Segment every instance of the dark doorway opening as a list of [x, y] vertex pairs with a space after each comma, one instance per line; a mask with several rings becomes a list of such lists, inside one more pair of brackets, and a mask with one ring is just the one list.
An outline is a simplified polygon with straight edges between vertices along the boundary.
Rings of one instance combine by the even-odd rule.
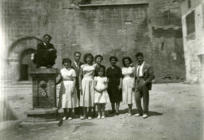
[[29, 49], [27, 49], [23, 51], [20, 57], [20, 77], [19, 81], [30, 81], [31, 79], [30, 73], [34, 68], [35, 70], [35, 65], [32, 60], [32, 56], [35, 52], [35, 50], [31, 48]]

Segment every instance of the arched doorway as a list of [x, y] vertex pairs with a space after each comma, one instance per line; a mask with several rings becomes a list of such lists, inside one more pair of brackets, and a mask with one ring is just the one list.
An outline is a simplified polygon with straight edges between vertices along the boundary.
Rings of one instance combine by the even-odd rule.
[[20, 77], [19, 81], [27, 81], [31, 80], [30, 72], [34, 69], [35, 69], [35, 64], [33, 62], [31, 58], [32, 56], [35, 52], [35, 50], [31, 48], [25, 50], [21, 53], [20, 58], [20, 65], [19, 69], [20, 67], [19, 73], [20, 71]]
[[26, 36], [21, 38], [20, 38], [13, 42], [12, 43], [8, 48], [7, 61], [8, 62], [6, 66], [7, 68], [6, 80], [11, 81], [9, 82], [26, 81], [31, 80], [30, 73], [30, 72], [34, 67], [35, 69], [35, 63], [34, 65], [31, 59], [31, 54], [35, 52], [37, 44], [42, 41], [40, 39], [34, 36]]

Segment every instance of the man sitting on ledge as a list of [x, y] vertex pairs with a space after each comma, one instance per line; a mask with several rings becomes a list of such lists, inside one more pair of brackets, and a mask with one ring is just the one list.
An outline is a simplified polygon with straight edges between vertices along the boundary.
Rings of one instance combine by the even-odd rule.
[[53, 45], [53, 44], [50, 43], [50, 42], [52, 38], [50, 35], [46, 34], [43, 37], [42, 43], [41, 41], [37, 46], [37, 50], [34, 57], [34, 62], [37, 66], [37, 68], [41, 67], [45, 67], [50, 68], [55, 64], [55, 60], [57, 56], [56, 54], [57, 52]]

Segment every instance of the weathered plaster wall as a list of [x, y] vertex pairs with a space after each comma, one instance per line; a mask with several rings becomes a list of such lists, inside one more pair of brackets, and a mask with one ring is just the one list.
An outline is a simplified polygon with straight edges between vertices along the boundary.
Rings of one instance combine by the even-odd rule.
[[[182, 15], [183, 35], [184, 49], [186, 68], [186, 77], [187, 81], [193, 82], [197, 82], [204, 79], [203, 76], [204, 75], [203, 70], [204, 65], [201, 62], [201, 58], [200, 60], [199, 55], [204, 55], [204, 3], [201, 1], [203, 0], [193, 0], [192, 3], [192, 7], [188, 9], [187, 2], [188, 1], [184, 1], [181, 6], [182, 6]], [[195, 32], [191, 34], [187, 35], [186, 17], [191, 11], [195, 11]]]
[[[111, 6], [103, 6], [78, 8], [68, 0], [60, 0], [56, 1], [50, 0], [28, 0], [6, 0], [3, 2], [4, 6], [4, 14], [6, 26], [7, 42], [7, 46], [10, 48], [12, 43], [19, 39], [10, 52], [8, 65], [9, 69], [8, 74], [8, 78], [18, 80], [19, 78], [19, 65], [20, 54], [25, 50], [31, 48], [35, 49], [38, 41], [34, 38], [30, 38], [30, 36], [34, 36], [40, 38], [46, 33], [50, 34], [53, 38], [52, 42], [58, 50], [58, 56], [55, 67], [61, 68], [61, 59], [64, 57], [72, 57], [73, 52], [76, 50], [80, 50], [83, 54], [86, 52], [91, 52], [94, 54], [102, 54], [106, 57], [104, 63], [108, 65], [108, 57], [113, 54], [119, 57], [129, 55], [133, 57], [136, 52], [140, 51], [144, 52], [147, 61], [153, 65], [156, 73], [157, 81], [174, 80], [183, 80], [185, 74], [182, 39], [181, 35], [179, 17], [180, 16], [178, 4], [170, 0], [164, 0], [146, 1], [148, 4], [135, 5], [134, 3], [145, 3], [142, 0], [134, 1], [128, 0], [120, 1], [91, 1], [96, 4], [114, 4]], [[133, 4], [126, 6], [128, 5], [115, 6], [116, 3]], [[25, 37], [29, 39], [22, 40], [20, 39]]]

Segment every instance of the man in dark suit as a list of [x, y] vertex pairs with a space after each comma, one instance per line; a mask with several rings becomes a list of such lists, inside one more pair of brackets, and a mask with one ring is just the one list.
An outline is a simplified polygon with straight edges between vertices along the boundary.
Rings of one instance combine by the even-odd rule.
[[37, 66], [37, 68], [40, 67], [51, 67], [55, 64], [55, 60], [57, 56], [57, 52], [53, 45], [53, 44], [50, 43], [50, 42], [52, 38], [50, 35], [46, 34], [43, 37], [42, 43], [41, 41], [37, 46], [37, 49], [35, 54], [34, 57], [34, 62]]
[[74, 60], [72, 64], [72, 68], [75, 70], [77, 78], [76, 76], [76, 84], [77, 94], [78, 98], [80, 98], [79, 83], [79, 78], [80, 68], [83, 63], [80, 61], [81, 57], [81, 53], [79, 52], [74, 52]]
[[[151, 90], [152, 86], [152, 81], [154, 78], [154, 74], [152, 66], [145, 62], [144, 59], [143, 53], [140, 53], [140, 52], [136, 54], [136, 57], [138, 64], [136, 67], [135, 72], [136, 85], [135, 92], [136, 104], [138, 112], [136, 115], [137, 116], [143, 116], [143, 118], [147, 118], [148, 117], [149, 107], [149, 90]], [[141, 102], [141, 98], [143, 98], [143, 108], [142, 110]]]
[[[76, 74], [76, 83], [75, 87], [77, 92], [77, 96], [80, 102], [80, 93], [79, 86], [80, 82], [79, 81], [79, 77], [81, 66], [83, 63], [80, 61], [81, 57], [81, 53], [77, 51], [78, 52], [74, 52], [74, 60], [72, 64], [72, 68], [75, 70]], [[76, 114], [81, 114], [81, 108], [79, 108], [81, 107], [77, 108], [74, 110]]]

